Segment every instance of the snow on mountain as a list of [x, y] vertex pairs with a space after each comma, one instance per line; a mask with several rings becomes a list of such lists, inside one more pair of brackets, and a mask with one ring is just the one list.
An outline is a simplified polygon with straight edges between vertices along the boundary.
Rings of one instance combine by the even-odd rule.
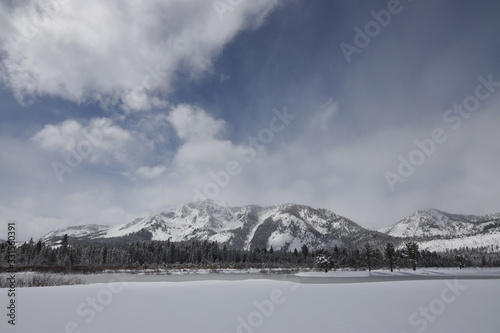
[[[246, 237], [243, 248], [250, 249], [254, 247], [266, 247], [299, 249], [304, 244], [313, 248], [332, 246], [336, 243], [342, 244], [342, 237], [349, 238], [354, 238], [355, 234], [367, 231], [353, 222], [347, 219], [337, 215], [330, 211], [322, 209], [315, 209], [307, 206], [292, 204], [285, 204], [264, 208], [252, 207], [253, 211], [246, 211], [247, 215], [243, 215], [243, 219], [247, 221], [245, 225], [249, 225], [250, 229]], [[255, 221], [252, 220], [252, 214], [256, 217]]]
[[485, 248], [489, 252], [500, 252], [500, 233], [489, 233], [487, 234], [480, 234], [476, 235], [457, 238], [445, 239], [436, 239], [425, 241], [419, 242], [419, 248], [423, 250], [441, 252], [448, 250], [456, 250], [468, 247], [469, 248]]
[[227, 231], [241, 226], [241, 222], [237, 221], [232, 211], [228, 207], [216, 204], [210, 201], [204, 201], [197, 204], [193, 203], [179, 207], [178, 208], [138, 219], [131, 223], [125, 225], [121, 225], [109, 228], [106, 232], [98, 234], [95, 238], [109, 238], [126, 236], [144, 230], [151, 232], [153, 240], [185, 241], [193, 238], [208, 239], [213, 236], [220, 241], [225, 238], [218, 234], [222, 234]]
[[58, 238], [63, 237], [66, 233], [70, 237], [81, 237], [98, 232], [109, 229], [109, 226], [101, 225], [92, 224], [88, 225], [72, 226], [65, 228], [57, 229], [52, 231], [48, 233], [44, 236], [42, 238], [43, 241], [47, 241], [53, 238]]
[[256, 247], [298, 249], [304, 244], [312, 248], [331, 246], [352, 241], [356, 235], [364, 233], [375, 233], [364, 229], [355, 223], [330, 211], [322, 209], [315, 209], [307, 206], [292, 204], [287, 204], [268, 207], [262, 207], [253, 205], [240, 207], [231, 207], [226, 204], [218, 204], [209, 200], [188, 204], [161, 213], [137, 219], [131, 223], [109, 227], [75, 227], [57, 230], [46, 235], [43, 239], [48, 239], [64, 235], [89, 239], [97, 239], [123, 237], [145, 232], [150, 233], [152, 240], [188, 241], [193, 239], [215, 241], [228, 244], [239, 248], [252, 249]]
[[433, 209], [418, 211], [390, 227], [374, 231], [367, 230], [350, 220], [325, 209], [317, 209], [307, 206], [295, 204], [285, 204], [267, 207], [252, 205], [235, 207], [206, 200], [201, 202], [187, 204], [156, 214], [139, 218], [127, 224], [112, 226], [91, 225], [70, 227], [53, 231], [44, 236], [43, 240], [55, 243], [61, 239], [64, 234], [74, 238], [89, 240], [110, 239], [125, 237], [129, 240], [165, 240], [178, 241], [201, 240], [215, 241], [237, 248], [250, 250], [255, 248], [298, 249], [305, 245], [312, 249], [333, 247], [335, 245], [358, 246], [369, 240], [374, 246], [379, 246], [389, 241], [396, 243], [403, 242], [405, 238], [417, 240], [420, 244], [420, 248], [432, 251], [442, 251], [449, 249], [487, 247], [491, 251], [498, 251], [497, 246], [500, 242], [500, 213], [481, 216], [451, 214]]
[[414, 213], [395, 224], [386, 228], [380, 229], [379, 232], [395, 237], [422, 237], [426, 238], [433, 237], [440, 237], [449, 238], [470, 236], [493, 231], [500, 232], [500, 214], [493, 214], [481, 216], [451, 214], [434, 209], [420, 210]]

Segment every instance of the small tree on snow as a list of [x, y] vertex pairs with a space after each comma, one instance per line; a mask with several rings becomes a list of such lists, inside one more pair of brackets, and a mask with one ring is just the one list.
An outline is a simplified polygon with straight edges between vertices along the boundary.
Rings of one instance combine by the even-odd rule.
[[407, 242], [404, 247], [402, 253], [403, 258], [407, 259], [410, 263], [414, 271], [416, 270], [416, 266], [419, 259], [420, 259], [421, 255], [419, 251], [419, 247], [418, 243], [414, 242]]
[[393, 273], [393, 267], [395, 263], [396, 258], [395, 257], [395, 249], [393, 244], [391, 243], [387, 243], [384, 247], [384, 255], [389, 265], [391, 273], [392, 271]]
[[362, 257], [369, 271], [371, 272], [372, 267], [375, 261], [375, 252], [372, 246], [369, 242], [366, 242], [363, 247], [362, 252]]
[[323, 253], [316, 255], [315, 262], [317, 266], [317, 267], [325, 271], [326, 272], [328, 272], [328, 269], [332, 267], [333, 265], [333, 261], [331, 258], [331, 257], [324, 253]]

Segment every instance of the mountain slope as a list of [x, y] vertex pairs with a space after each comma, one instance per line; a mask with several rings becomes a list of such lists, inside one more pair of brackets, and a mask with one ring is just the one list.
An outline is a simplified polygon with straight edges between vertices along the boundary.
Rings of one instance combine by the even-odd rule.
[[485, 233], [457, 238], [443, 239], [438, 239], [426, 240], [419, 242], [419, 248], [422, 250], [441, 252], [448, 250], [458, 250], [464, 248], [485, 248], [489, 252], [500, 252], [500, 233], [490, 232], [492, 233]]
[[380, 229], [379, 232], [395, 237], [417, 237], [430, 238], [434, 237], [453, 238], [482, 234], [495, 233], [500, 233], [500, 214], [493, 214], [481, 216], [451, 214], [434, 209], [428, 210], [420, 210], [403, 219], [397, 223], [387, 228]]
[[315, 209], [305, 205], [288, 204], [266, 207], [254, 206], [232, 207], [215, 203], [209, 200], [188, 204], [160, 213], [137, 219], [130, 223], [111, 227], [97, 226], [81, 226], [53, 231], [45, 236], [45, 240], [54, 240], [65, 233], [77, 239], [88, 239], [92, 240], [124, 237], [133, 238], [135, 234], [154, 240], [187, 241], [192, 239], [215, 241], [239, 248], [249, 249], [260, 248], [291, 249], [300, 249], [304, 244], [313, 249], [337, 245], [347, 245], [370, 239], [376, 241], [387, 237], [374, 231], [366, 230], [350, 220], [325, 209]]
[[375, 231], [367, 230], [350, 220], [325, 209], [316, 209], [305, 205], [287, 204], [265, 207], [253, 205], [238, 207], [232, 207], [207, 200], [202, 202], [192, 203], [159, 213], [137, 219], [127, 224], [114, 226], [90, 225], [70, 227], [53, 231], [43, 237], [44, 241], [55, 244], [66, 234], [76, 240], [113, 241], [164, 240], [179, 241], [202, 240], [214, 241], [241, 249], [270, 248], [292, 250], [306, 245], [311, 249], [329, 248], [335, 245], [344, 246], [359, 246], [369, 241], [377, 248], [389, 241], [397, 245], [405, 241], [414, 240], [419, 242], [421, 249], [432, 251], [442, 251], [467, 247], [474, 248], [488, 247], [488, 251], [499, 251], [500, 237], [500, 213], [481, 216], [451, 214], [433, 209], [417, 211], [392, 226]]
[[44, 241], [50, 241], [51, 239], [63, 237], [66, 233], [69, 237], [73, 237], [77, 238], [80, 237], [84, 237], [101, 231], [109, 229], [109, 226], [101, 225], [91, 224], [89, 225], [72, 226], [65, 228], [57, 229], [50, 232], [43, 236], [42, 239]]

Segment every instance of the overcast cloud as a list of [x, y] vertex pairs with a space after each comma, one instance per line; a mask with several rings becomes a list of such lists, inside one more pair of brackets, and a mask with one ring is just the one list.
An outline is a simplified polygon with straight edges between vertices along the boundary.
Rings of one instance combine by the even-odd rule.
[[[18, 221], [21, 239], [36, 238], [55, 228], [86, 223], [117, 224], [205, 197], [233, 205], [299, 203], [332, 210], [372, 229], [389, 226], [418, 209], [435, 208], [454, 213], [482, 214], [500, 212], [499, 144], [500, 72], [499, 5], [485, 0], [473, 3], [465, 1], [401, 1], [398, 7], [394, 1], [315, 1], [295, 0], [207, 1], [203, 0], [49, 1], [30, 0], [0, 3], [0, 181], [0, 215], [6, 226], [8, 220]], [[348, 44], [357, 51], [347, 56], [342, 46]], [[0, 228], [0, 239], [5, 238], [5, 228]]]

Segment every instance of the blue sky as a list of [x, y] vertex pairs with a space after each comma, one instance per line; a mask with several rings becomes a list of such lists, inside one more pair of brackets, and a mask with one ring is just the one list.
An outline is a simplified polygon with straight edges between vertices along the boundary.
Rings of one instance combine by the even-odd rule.
[[0, 215], [4, 221], [17, 220], [21, 238], [39, 237], [52, 229], [87, 223], [114, 224], [129, 222], [139, 216], [157, 212], [204, 197], [233, 205], [295, 203], [330, 209], [372, 229], [389, 226], [417, 209], [436, 208], [450, 212], [480, 214], [497, 212], [500, 191], [499, 166], [500, 42], [498, 38], [500, 5], [490, 1], [314, 1], [294, 0], [214, 1], [197, 0], [51, 1], [26, 0], [0, 3]]

